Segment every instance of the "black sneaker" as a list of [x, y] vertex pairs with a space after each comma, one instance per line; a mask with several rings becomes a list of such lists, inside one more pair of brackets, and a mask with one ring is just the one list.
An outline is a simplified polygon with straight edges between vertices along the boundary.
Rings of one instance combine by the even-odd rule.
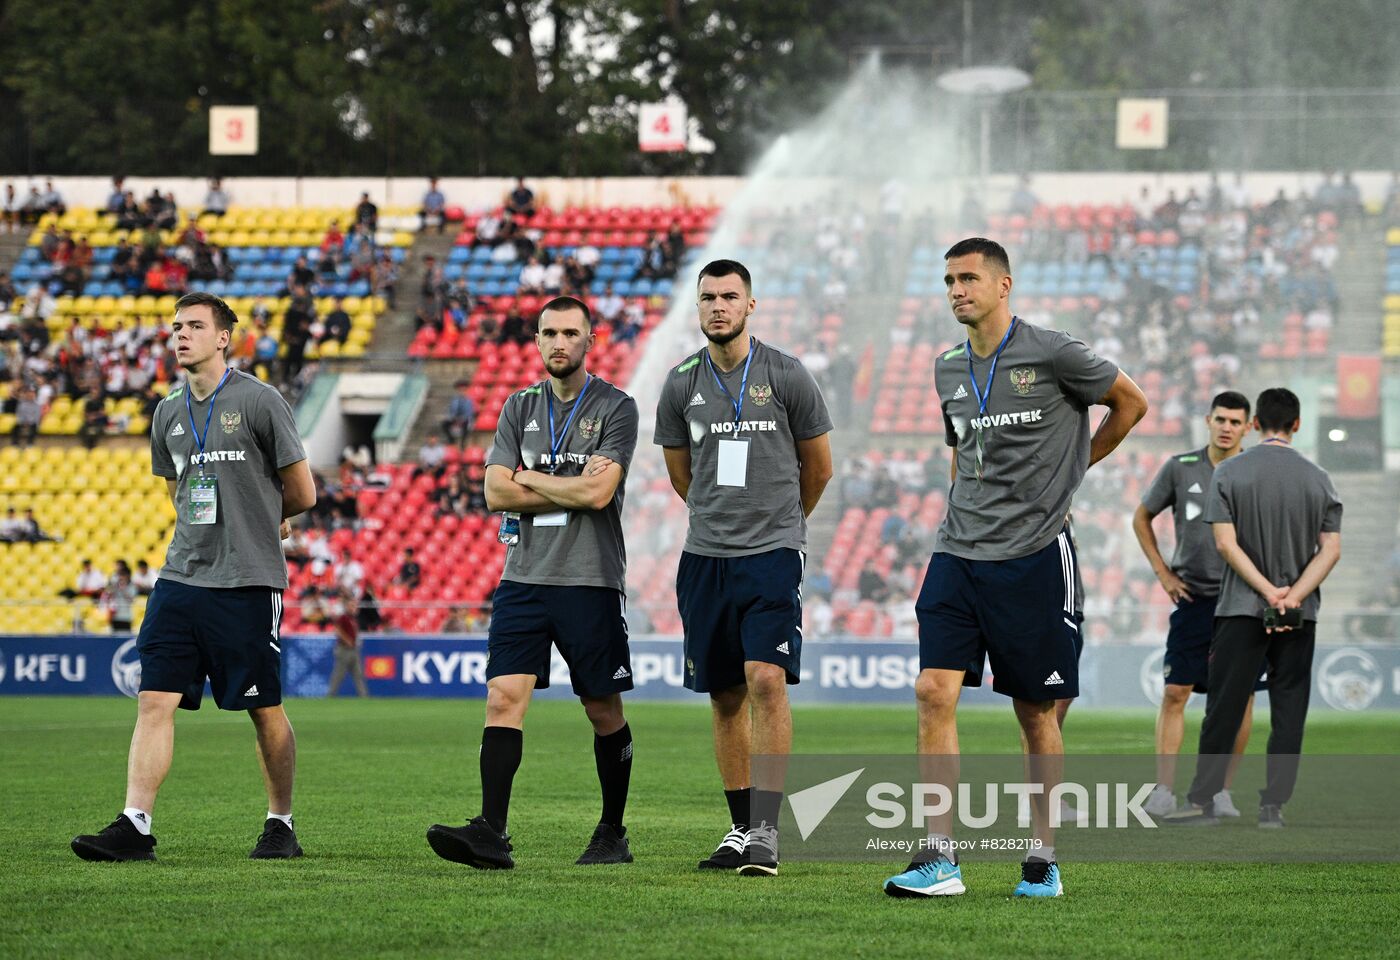
[[462, 827], [451, 827], [439, 824], [432, 825], [427, 832], [427, 840], [436, 854], [449, 861], [465, 864], [477, 869], [511, 869], [516, 865], [511, 855], [512, 847], [509, 841], [509, 835], [497, 832], [484, 817], [478, 816]]
[[630, 850], [625, 827], [615, 827], [599, 822], [584, 853], [575, 861], [577, 865], [590, 865], [624, 863], [634, 862]]
[[1265, 829], [1283, 829], [1285, 825], [1280, 804], [1262, 804], [1259, 809], [1258, 820], [1258, 827]]
[[698, 862], [698, 869], [735, 870], [744, 862], [744, 854], [749, 835], [747, 826], [735, 824], [731, 828], [712, 855], [708, 859]]
[[762, 822], [750, 830], [748, 841], [742, 863], [736, 868], [740, 876], [775, 876], [778, 871], [778, 836], [776, 826]]
[[276, 818], [267, 818], [264, 829], [255, 846], [249, 855], [249, 859], [289, 859], [303, 856], [303, 851], [298, 842], [294, 830], [283, 821]]
[[120, 862], [142, 860], [155, 861], [154, 849], [157, 843], [154, 836], [142, 834], [124, 813], [111, 824], [95, 835], [80, 835], [71, 840], [71, 847], [75, 854], [84, 860], [96, 862]]

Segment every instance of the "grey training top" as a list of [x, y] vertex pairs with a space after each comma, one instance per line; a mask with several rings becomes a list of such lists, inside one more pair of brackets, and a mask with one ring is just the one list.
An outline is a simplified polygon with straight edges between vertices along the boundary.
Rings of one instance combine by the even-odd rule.
[[[784, 548], [803, 550], [806, 543], [806, 522], [800, 498], [800, 466], [794, 443], [827, 434], [833, 429], [826, 405], [812, 374], [794, 356], [751, 337], [752, 358], [737, 433], [735, 407], [729, 396], [739, 399], [744, 376], [744, 362], [726, 374], [710, 363], [706, 347], [672, 369], [660, 393], [653, 442], [664, 447], [688, 447], [690, 451], [692, 479], [687, 498], [689, 525], [684, 550], [712, 558], [747, 556]], [[718, 486], [719, 441], [737, 437], [749, 440], [745, 486]], [[728, 396], [717, 383], [716, 376], [726, 385]]]
[[[290, 406], [275, 388], [244, 372], [231, 370], [221, 390], [199, 402], [191, 394], [189, 411], [186, 405], [187, 385], [176, 386], [156, 408], [151, 425], [152, 473], [176, 481], [176, 528], [159, 578], [213, 589], [263, 585], [283, 590], [287, 585], [287, 570], [279, 538], [283, 499], [279, 469], [307, 459]], [[205, 476], [217, 477], [217, 523], [205, 525], [189, 524], [190, 478], [199, 475], [202, 464]], [[207, 417], [209, 426], [201, 458], [194, 428], [203, 435]]]
[[[976, 358], [966, 343], [947, 351], [935, 363], [935, 386], [942, 406], [947, 444], [956, 448], [957, 479], [949, 495], [947, 511], [937, 534], [934, 550], [973, 560], [1004, 560], [1027, 556], [1047, 546], [1063, 530], [1073, 497], [1088, 467], [1090, 443], [1088, 408], [1104, 397], [1119, 373], [1117, 366], [1093, 354], [1085, 344], [1062, 332], [1041, 328], [1017, 319], [992, 373], [993, 357]], [[984, 413], [979, 409], [978, 390], [987, 400]], [[969, 379], [969, 356], [976, 385]]]
[[[1286, 444], [1262, 443], [1222, 463], [1215, 470], [1205, 510], [1205, 520], [1210, 523], [1234, 523], [1238, 544], [1266, 579], [1278, 586], [1294, 583], [1317, 551], [1320, 532], [1340, 532], [1343, 506], [1327, 472]], [[1262, 617], [1265, 612], [1264, 600], [1231, 567], [1226, 567], [1216, 608], [1216, 617], [1241, 616]], [[1302, 604], [1304, 620], [1316, 621], [1321, 597], [1321, 589], [1313, 592]]]
[[[621, 517], [624, 502], [626, 477], [636, 445], [639, 419], [635, 400], [609, 382], [592, 375], [582, 396], [564, 403], [554, 396], [548, 381], [525, 388], [508, 398], [501, 412], [495, 436], [485, 464], [547, 471], [552, 464], [556, 476], [579, 477], [588, 458], [598, 453], [621, 465], [624, 474], [608, 504], [601, 510], [568, 510], [564, 525], [542, 526], [537, 519], [550, 513], [521, 515], [520, 542], [509, 549], [502, 579], [522, 583], [570, 586], [600, 586], [625, 591], [626, 556]], [[557, 463], [551, 460], [550, 405], [552, 401], [558, 452]]]
[[1174, 456], [1165, 461], [1141, 501], [1148, 511], [1154, 515], [1170, 507], [1173, 512], [1176, 544], [1170, 566], [1173, 572], [1184, 581], [1193, 597], [1213, 597], [1219, 593], [1225, 564], [1215, 545], [1213, 530], [1203, 517], [1214, 470], [1206, 448]]

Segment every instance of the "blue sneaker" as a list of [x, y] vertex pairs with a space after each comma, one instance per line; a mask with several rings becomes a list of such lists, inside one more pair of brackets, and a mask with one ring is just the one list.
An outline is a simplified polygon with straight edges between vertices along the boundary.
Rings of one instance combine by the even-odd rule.
[[905, 872], [887, 879], [882, 886], [887, 895], [894, 897], [919, 897], [957, 895], [965, 892], [959, 865], [952, 863], [946, 856], [939, 856], [935, 859], [924, 861], [913, 861]]
[[1057, 863], [1040, 860], [1028, 860], [1022, 863], [1022, 878], [1014, 890], [1014, 897], [1060, 897], [1064, 892]]

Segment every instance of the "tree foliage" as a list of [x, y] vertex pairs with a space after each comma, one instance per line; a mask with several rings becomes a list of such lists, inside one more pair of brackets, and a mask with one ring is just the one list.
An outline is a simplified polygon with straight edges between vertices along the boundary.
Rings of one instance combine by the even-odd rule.
[[[1400, 5], [1390, 0], [1236, 0], [1179, 0], [1107, 5], [1090, 0], [980, 0], [972, 5], [972, 32], [964, 37], [963, 0], [314, 0], [307, 4], [254, 0], [128, 0], [116, 5], [64, 0], [0, 0], [0, 172], [405, 175], [735, 173], [743, 170], [770, 135], [812, 115], [841, 83], [864, 47], [926, 50], [929, 73], [960, 63], [965, 41], [974, 61], [1014, 64], [1033, 74], [1036, 92], [1392, 86], [1399, 72], [1389, 45], [1358, 40], [1400, 33]], [[712, 155], [642, 155], [636, 149], [636, 104], [670, 97], [685, 101], [699, 133], [716, 145]], [[207, 156], [207, 108], [219, 104], [257, 104], [261, 110], [260, 154], [252, 159]]]

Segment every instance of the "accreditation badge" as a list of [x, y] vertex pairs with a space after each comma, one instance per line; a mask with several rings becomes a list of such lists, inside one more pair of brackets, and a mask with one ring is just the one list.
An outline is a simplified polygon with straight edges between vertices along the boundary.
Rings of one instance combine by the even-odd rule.
[[217, 523], [217, 476], [197, 474], [189, 478], [189, 494], [187, 516], [187, 522], [193, 525], [211, 525]]
[[718, 443], [718, 459], [716, 479], [717, 486], [742, 488], [746, 486], [747, 467], [750, 443], [747, 439], [720, 439]]

